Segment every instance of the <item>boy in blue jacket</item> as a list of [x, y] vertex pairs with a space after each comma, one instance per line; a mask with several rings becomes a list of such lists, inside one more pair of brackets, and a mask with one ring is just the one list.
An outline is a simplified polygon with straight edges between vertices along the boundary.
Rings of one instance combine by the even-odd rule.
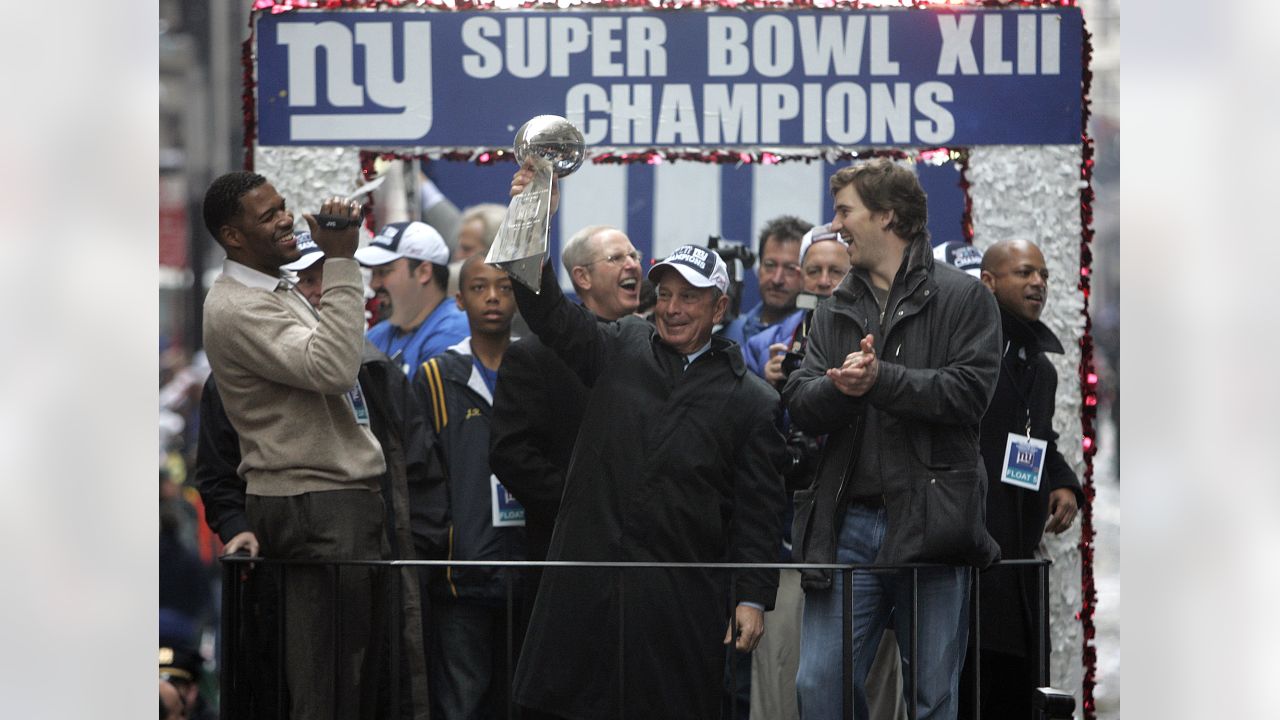
[[[451, 516], [449, 560], [525, 560], [524, 512], [490, 471], [488, 450], [493, 393], [502, 356], [511, 341], [510, 330], [516, 307], [508, 273], [484, 263], [480, 255], [471, 257], [461, 268], [456, 304], [467, 315], [471, 336], [422, 364], [413, 383], [420, 402], [428, 410], [442, 443], [448, 474], [448, 491]], [[519, 577], [508, 577], [510, 568], [448, 567], [431, 582], [431, 675], [434, 717], [457, 720], [496, 716], [506, 703], [506, 592], [520, 589]]]

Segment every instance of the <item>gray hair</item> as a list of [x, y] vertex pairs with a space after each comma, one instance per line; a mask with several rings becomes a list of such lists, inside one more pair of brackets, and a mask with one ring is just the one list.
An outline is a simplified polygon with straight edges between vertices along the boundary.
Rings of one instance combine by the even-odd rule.
[[587, 265], [591, 260], [591, 256], [594, 250], [589, 243], [590, 239], [599, 233], [605, 231], [614, 231], [621, 232], [618, 228], [608, 225], [590, 225], [581, 229], [574, 234], [561, 250], [561, 262], [566, 271], [571, 275], [574, 267]]
[[485, 248], [491, 246], [505, 217], [507, 207], [496, 203], [481, 203], [476, 205], [470, 206], [463, 210], [459, 220], [459, 227], [475, 219], [479, 219], [484, 227], [483, 237]]

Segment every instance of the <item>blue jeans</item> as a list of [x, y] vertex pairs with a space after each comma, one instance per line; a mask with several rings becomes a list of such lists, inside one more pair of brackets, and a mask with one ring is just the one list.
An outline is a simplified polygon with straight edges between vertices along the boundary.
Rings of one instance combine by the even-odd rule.
[[[958, 683], [967, 643], [970, 569], [966, 567], [920, 569], [919, 580], [918, 688], [916, 692], [919, 720], [954, 720], [958, 711]], [[842, 717], [842, 629], [843, 573], [836, 572], [831, 590], [806, 592], [801, 639], [801, 657], [797, 683], [801, 720], [832, 720]], [[895, 573], [854, 572], [853, 581], [853, 650], [854, 718], [868, 718], [865, 682], [883, 632], [891, 619], [899, 642], [904, 678], [904, 694], [910, 692], [910, 664], [912, 571], [906, 570]], [[838, 539], [837, 563], [872, 564], [885, 537], [886, 510], [853, 505], [848, 510]]]

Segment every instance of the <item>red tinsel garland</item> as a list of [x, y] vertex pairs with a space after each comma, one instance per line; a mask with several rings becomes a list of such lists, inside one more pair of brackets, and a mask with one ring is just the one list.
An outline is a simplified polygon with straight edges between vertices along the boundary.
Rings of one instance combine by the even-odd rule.
[[1082, 486], [1085, 502], [1081, 510], [1081, 534], [1078, 547], [1081, 555], [1082, 603], [1077, 616], [1081, 623], [1083, 634], [1082, 660], [1083, 664], [1082, 699], [1085, 720], [1096, 719], [1095, 693], [1097, 660], [1094, 618], [1097, 598], [1093, 573], [1094, 550], [1094, 535], [1092, 506], [1095, 495], [1093, 458], [1097, 451], [1095, 426], [1098, 378], [1094, 364], [1089, 301], [1091, 282], [1094, 192], [1092, 182], [1094, 163], [1094, 143], [1088, 132], [1090, 114], [1092, 73], [1090, 67], [1092, 52], [1091, 33], [1084, 27], [1082, 49], [1082, 112], [1081, 219], [1080, 272], [1079, 287], [1083, 294], [1084, 332], [1080, 340], [1081, 356], [1079, 376], [1083, 401], [1081, 411], [1082, 440], [1085, 468]]
[[243, 140], [245, 151], [243, 163], [245, 171], [254, 171], [254, 152], [257, 134], [256, 123], [256, 104], [255, 99], [256, 81], [254, 72], [255, 60], [253, 52], [255, 36], [255, 22], [251, 12], [249, 22], [249, 33], [242, 45], [242, 80], [243, 86], [242, 97]]
[[[736, 8], [765, 9], [778, 8], [859, 9], [897, 7], [920, 9], [958, 7], [1019, 8], [1075, 7], [1078, 0], [593, 0], [570, 0], [569, 7], [583, 7], [673, 9]], [[276, 14], [298, 9], [334, 10], [339, 9], [371, 9], [413, 7], [449, 11], [474, 10], [565, 9], [558, 0], [520, 0], [509, 7], [500, 7], [492, 0], [254, 0], [253, 12], [267, 11]]]
[[[938, 164], [947, 162], [968, 163], [969, 148], [943, 147], [918, 149], [909, 151], [898, 148], [877, 148], [825, 150], [785, 153], [767, 150], [706, 150], [654, 149], [588, 152], [587, 160], [593, 164], [605, 165], [642, 163], [653, 165], [683, 161], [714, 164], [769, 165], [793, 162], [847, 161], [880, 157]], [[391, 150], [360, 150], [362, 167], [377, 160], [435, 161], [469, 162], [483, 166], [504, 162], [514, 163], [517, 159], [510, 148], [476, 148], [425, 152], [403, 152]], [[967, 189], [967, 181], [960, 186]]]
[[970, 190], [971, 184], [968, 179], [969, 159], [969, 152], [965, 150], [957, 163], [960, 174], [958, 185], [964, 194], [964, 207], [960, 221], [961, 229], [961, 237], [964, 242], [971, 245], [974, 237], [974, 226], [972, 218], [973, 202]]

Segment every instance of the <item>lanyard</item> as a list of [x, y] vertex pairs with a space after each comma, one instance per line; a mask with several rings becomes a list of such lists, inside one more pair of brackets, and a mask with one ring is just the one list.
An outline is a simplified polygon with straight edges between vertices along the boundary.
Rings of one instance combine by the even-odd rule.
[[[1010, 367], [1007, 356], [1011, 346], [1011, 342], [1006, 340], [1006, 346], [1001, 358], [1001, 369], [1005, 374], [1008, 379], [1011, 386], [1021, 402], [1025, 412], [1025, 433], [1027, 438], [1031, 439], [1030, 400], [1019, 385]], [[1034, 384], [1036, 370], [1032, 366], [1031, 384]]]

